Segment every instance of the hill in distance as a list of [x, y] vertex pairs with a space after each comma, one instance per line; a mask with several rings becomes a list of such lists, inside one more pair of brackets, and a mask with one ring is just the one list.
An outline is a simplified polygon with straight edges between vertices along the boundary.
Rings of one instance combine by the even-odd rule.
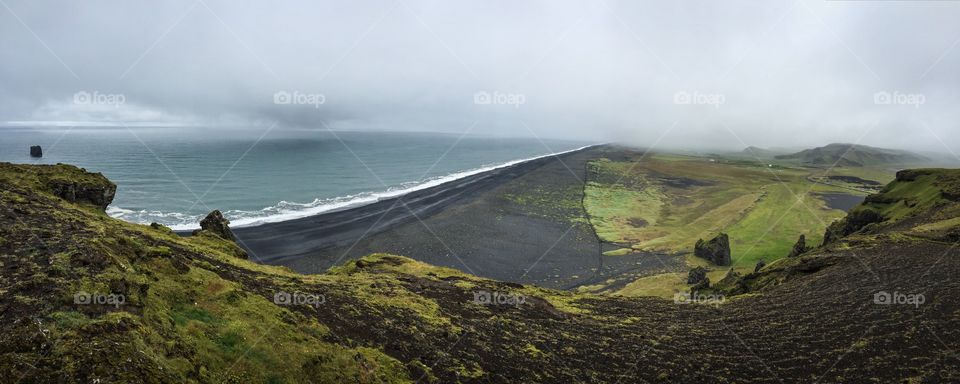
[[763, 159], [772, 159], [780, 155], [788, 154], [790, 151], [771, 148], [764, 148], [753, 146], [749, 146], [741, 151], [740, 154], [758, 158]]
[[801, 151], [793, 154], [775, 156], [779, 160], [797, 160], [801, 163], [815, 165], [864, 166], [877, 166], [901, 164], [914, 164], [929, 163], [930, 159], [915, 153], [907, 151], [872, 147], [863, 145], [838, 143], [834, 143], [825, 146]]

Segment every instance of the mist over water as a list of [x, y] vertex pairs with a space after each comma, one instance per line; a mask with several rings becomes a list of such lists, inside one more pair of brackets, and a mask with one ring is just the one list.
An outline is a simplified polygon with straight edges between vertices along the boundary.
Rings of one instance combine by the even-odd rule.
[[[196, 129], [106, 129], [74, 128], [70, 129], [8, 129], [0, 143], [0, 161], [49, 164], [67, 163], [83, 167], [92, 172], [101, 172], [118, 185], [117, 197], [107, 211], [111, 216], [143, 224], [157, 222], [178, 229], [196, 228], [200, 219], [213, 209], [219, 209], [237, 226], [290, 219], [341, 208], [369, 203], [414, 189], [447, 181], [510, 162], [579, 148], [592, 143], [569, 141], [487, 137], [429, 133], [341, 132], [258, 130], [203, 131]], [[29, 145], [43, 145], [44, 157], [36, 160], [29, 157]]]

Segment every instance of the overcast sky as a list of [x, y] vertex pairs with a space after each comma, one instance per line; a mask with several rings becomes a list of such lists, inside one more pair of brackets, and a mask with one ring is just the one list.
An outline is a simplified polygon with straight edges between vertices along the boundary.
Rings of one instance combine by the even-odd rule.
[[508, 134], [692, 147], [801, 146], [845, 142], [946, 152], [960, 150], [960, 1], [900, 2], [877, 1], [517, 1], [317, 1], [249, 2], [202, 0], [137, 2], [3, 0], [0, 9], [0, 125], [179, 125], [259, 129], [274, 124], [280, 129], [408, 130]]

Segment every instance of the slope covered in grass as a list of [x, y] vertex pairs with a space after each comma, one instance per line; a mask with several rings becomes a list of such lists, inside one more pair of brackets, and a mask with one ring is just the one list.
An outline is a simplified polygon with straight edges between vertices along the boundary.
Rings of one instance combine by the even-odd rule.
[[[107, 217], [97, 203], [83, 199], [66, 200], [47, 187], [46, 167], [0, 165], [0, 370], [8, 382], [186, 383], [473, 382], [497, 383], [644, 382], [952, 382], [960, 379], [955, 351], [960, 345], [958, 326], [960, 256], [947, 243], [891, 233], [868, 239], [857, 234], [834, 246], [769, 266], [758, 275], [768, 283], [717, 304], [679, 303], [658, 298], [624, 298], [557, 291], [479, 278], [452, 269], [435, 267], [400, 256], [377, 254], [341, 265], [324, 274], [304, 275], [235, 257], [235, 245], [207, 232], [185, 240], [165, 228], [129, 224]], [[871, 304], [873, 294], [880, 289], [925, 293], [929, 299], [922, 307]], [[112, 189], [107, 179], [65, 166], [56, 171], [69, 183], [84, 185], [97, 196]]]
[[745, 161], [730, 162], [708, 158], [653, 155], [645, 158], [632, 158], [625, 161], [597, 160], [591, 163], [584, 204], [601, 239], [629, 249], [663, 252], [690, 252], [696, 239], [712, 237], [721, 232], [729, 233], [735, 267], [752, 268], [761, 258], [769, 261], [786, 256], [799, 235], [803, 234], [814, 243], [819, 243], [827, 224], [843, 216], [844, 212], [828, 207], [819, 194], [824, 192], [855, 193], [838, 187], [810, 182], [807, 177], [824, 174], [821, 170], [781, 167]]

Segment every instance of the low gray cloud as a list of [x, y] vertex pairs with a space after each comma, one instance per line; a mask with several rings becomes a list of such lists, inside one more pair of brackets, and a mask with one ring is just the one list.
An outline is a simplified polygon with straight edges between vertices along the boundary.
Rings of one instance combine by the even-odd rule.
[[0, 119], [6, 125], [88, 124], [183, 125], [237, 129], [275, 124], [283, 128], [440, 131], [461, 132], [474, 125], [473, 133], [529, 135], [676, 147], [806, 146], [840, 141], [948, 152], [944, 144], [957, 143], [960, 48], [960, 2], [775, 1], [531, 1], [432, 2], [409, 0], [330, 2], [238, 2], [206, 0], [138, 3], [111, 1], [70, 2], [5, 0], [0, 12]]

